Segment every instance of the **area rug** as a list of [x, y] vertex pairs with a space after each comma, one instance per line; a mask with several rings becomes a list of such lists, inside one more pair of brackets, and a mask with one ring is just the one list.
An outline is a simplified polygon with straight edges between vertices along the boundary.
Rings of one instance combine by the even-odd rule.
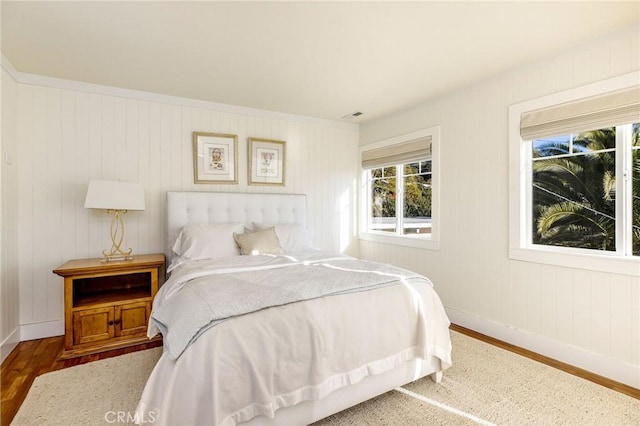
[[[454, 365], [446, 371], [442, 382], [438, 385], [427, 378], [415, 382], [317, 422], [314, 426], [347, 425], [492, 425], [640, 425], [640, 400], [627, 396], [529, 359], [452, 331]], [[37, 378], [11, 425], [92, 425], [129, 424], [147, 378], [161, 353], [160, 347], [48, 373]]]

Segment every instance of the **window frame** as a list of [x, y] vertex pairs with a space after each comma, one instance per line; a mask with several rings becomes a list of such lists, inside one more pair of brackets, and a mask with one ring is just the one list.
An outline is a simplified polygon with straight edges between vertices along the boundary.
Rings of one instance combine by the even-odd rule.
[[[640, 72], [634, 72], [625, 75], [512, 105], [509, 109], [509, 259], [589, 270], [615, 273], [640, 277], [640, 257], [621, 255], [621, 248], [613, 252], [596, 251], [588, 249], [533, 245], [530, 226], [532, 200], [531, 141], [524, 141], [520, 134], [520, 122], [522, 114], [530, 111], [636, 86], [640, 80]], [[625, 144], [616, 147], [616, 162], [621, 162]], [[617, 220], [617, 230], [616, 235], [617, 243], [627, 244], [620, 240], [622, 221]], [[621, 188], [622, 179], [617, 179], [617, 188]], [[617, 203], [622, 203], [624, 198], [618, 197]], [[624, 209], [619, 211], [626, 213]]]
[[[364, 151], [387, 147], [417, 139], [431, 136], [431, 159], [432, 197], [432, 206], [431, 233], [419, 235], [411, 234], [407, 235], [373, 230], [368, 229], [371, 204], [368, 179], [369, 169], [363, 169], [360, 164], [360, 179], [359, 186], [360, 190], [359, 215], [359, 239], [368, 241], [434, 250], [439, 250], [439, 201], [440, 197], [439, 156], [440, 126], [435, 126], [361, 146], [359, 150], [360, 158]], [[409, 164], [409, 161], [401, 164]], [[396, 206], [396, 216], [398, 211]]]

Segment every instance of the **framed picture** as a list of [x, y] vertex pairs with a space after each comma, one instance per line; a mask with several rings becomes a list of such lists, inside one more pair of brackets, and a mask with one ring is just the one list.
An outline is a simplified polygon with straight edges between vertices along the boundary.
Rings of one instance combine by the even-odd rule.
[[237, 184], [237, 136], [229, 134], [208, 133], [202, 132], [193, 132], [194, 177], [194, 183], [226, 183]]
[[285, 185], [285, 142], [276, 140], [256, 138], [249, 138], [249, 185]]

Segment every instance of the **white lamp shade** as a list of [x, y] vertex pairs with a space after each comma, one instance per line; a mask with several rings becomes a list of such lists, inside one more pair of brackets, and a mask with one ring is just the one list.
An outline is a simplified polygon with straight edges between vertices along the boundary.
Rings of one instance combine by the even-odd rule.
[[89, 183], [84, 208], [102, 209], [123, 210], [145, 210], [145, 202], [144, 189], [141, 184], [134, 183], [96, 180], [91, 180]]

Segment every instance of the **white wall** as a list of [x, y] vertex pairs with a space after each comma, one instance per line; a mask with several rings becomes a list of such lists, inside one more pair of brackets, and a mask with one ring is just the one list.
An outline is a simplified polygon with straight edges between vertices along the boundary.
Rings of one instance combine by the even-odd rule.
[[[89, 179], [138, 181], [146, 188], [146, 211], [127, 213], [125, 246], [138, 254], [164, 252], [165, 236], [165, 194], [168, 190], [306, 193], [308, 197], [308, 221], [318, 247], [343, 251], [355, 250], [351, 246], [356, 234], [355, 217], [358, 129], [356, 125], [92, 85], [18, 73], [14, 71], [11, 75], [17, 80], [15, 109], [18, 150], [13, 167], [17, 169], [17, 192], [10, 199], [17, 207], [18, 244], [10, 249], [16, 251], [19, 276], [19, 308], [22, 340], [63, 334], [63, 280], [50, 271], [71, 258], [100, 257], [102, 249], [109, 248], [109, 218], [106, 213], [82, 208]], [[239, 185], [205, 185], [193, 183], [192, 131], [232, 133], [238, 135], [239, 161]], [[247, 141], [248, 137], [261, 137], [286, 141], [286, 187], [247, 186]]]
[[18, 240], [17, 235], [18, 218], [17, 213], [17, 172], [14, 160], [17, 149], [16, 132], [16, 119], [17, 85], [8, 73], [2, 68], [1, 83], [1, 120], [0, 125], [1, 133], [0, 186], [1, 190], [0, 203], [0, 360], [3, 360], [16, 345], [20, 338], [19, 329], [19, 290], [17, 253], [16, 248]]
[[425, 274], [432, 279], [454, 322], [640, 388], [640, 280], [632, 276], [592, 272], [510, 260], [508, 256], [508, 106], [515, 103], [635, 71], [640, 69], [640, 36], [638, 27], [632, 27], [530, 65], [466, 88], [399, 113], [361, 126], [360, 144], [365, 144], [435, 125], [441, 125], [441, 229], [439, 251], [386, 246], [366, 241], [360, 241], [360, 257], [394, 263]]

